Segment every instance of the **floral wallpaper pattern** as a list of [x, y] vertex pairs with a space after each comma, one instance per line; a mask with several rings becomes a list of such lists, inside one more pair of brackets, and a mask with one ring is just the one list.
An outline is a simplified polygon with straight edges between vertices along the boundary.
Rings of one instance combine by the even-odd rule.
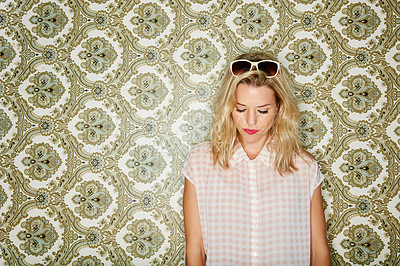
[[276, 53], [291, 76], [291, 82], [302, 109], [300, 125], [302, 144], [315, 155], [326, 178], [322, 189], [333, 265], [400, 265], [400, 220], [399, 173], [400, 117], [400, 3], [394, 0], [293, 0], [234, 1], [230, 0], [125, 0], [0, 0], [0, 264], [9, 265], [183, 265], [184, 235], [182, 216], [182, 200], [183, 184], [179, 173], [191, 145], [207, 139], [212, 118], [211, 106], [227, 65], [238, 54], [250, 51], [270, 51]]

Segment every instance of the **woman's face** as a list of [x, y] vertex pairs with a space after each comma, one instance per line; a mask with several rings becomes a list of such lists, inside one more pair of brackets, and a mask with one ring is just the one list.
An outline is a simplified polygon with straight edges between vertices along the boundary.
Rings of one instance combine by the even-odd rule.
[[237, 102], [236, 108], [232, 113], [234, 123], [240, 135], [240, 140], [244, 149], [249, 148], [261, 150], [266, 141], [268, 136], [267, 134], [273, 125], [278, 108], [275, 98], [275, 92], [268, 86], [257, 87], [247, 84], [238, 84], [235, 94]]

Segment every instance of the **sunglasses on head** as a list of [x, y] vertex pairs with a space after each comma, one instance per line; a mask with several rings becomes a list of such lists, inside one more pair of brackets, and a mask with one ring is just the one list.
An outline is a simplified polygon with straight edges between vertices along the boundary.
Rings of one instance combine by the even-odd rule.
[[255, 62], [250, 61], [245, 59], [238, 59], [240, 60], [235, 60], [231, 62], [230, 69], [231, 73], [236, 77], [248, 71], [252, 70], [254, 66], [255, 66], [258, 71], [262, 71], [266, 74], [267, 78], [271, 78], [275, 77], [278, 73], [280, 68], [280, 63], [272, 60], [263, 60]]

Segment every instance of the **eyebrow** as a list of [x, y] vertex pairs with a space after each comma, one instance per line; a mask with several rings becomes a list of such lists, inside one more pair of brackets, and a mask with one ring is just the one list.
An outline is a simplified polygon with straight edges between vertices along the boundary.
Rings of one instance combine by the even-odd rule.
[[[269, 107], [273, 105], [271, 104], [266, 104], [258, 106], [255, 108]], [[247, 106], [245, 104], [237, 103], [237, 105], [243, 106]]]

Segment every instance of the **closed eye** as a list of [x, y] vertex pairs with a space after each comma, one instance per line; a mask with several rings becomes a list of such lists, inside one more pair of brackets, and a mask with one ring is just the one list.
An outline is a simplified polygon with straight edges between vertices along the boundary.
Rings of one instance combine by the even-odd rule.
[[267, 114], [269, 110], [261, 111], [260, 109], [258, 112], [261, 114]]
[[236, 111], [240, 113], [242, 113], [247, 109], [242, 109], [236, 108]]

